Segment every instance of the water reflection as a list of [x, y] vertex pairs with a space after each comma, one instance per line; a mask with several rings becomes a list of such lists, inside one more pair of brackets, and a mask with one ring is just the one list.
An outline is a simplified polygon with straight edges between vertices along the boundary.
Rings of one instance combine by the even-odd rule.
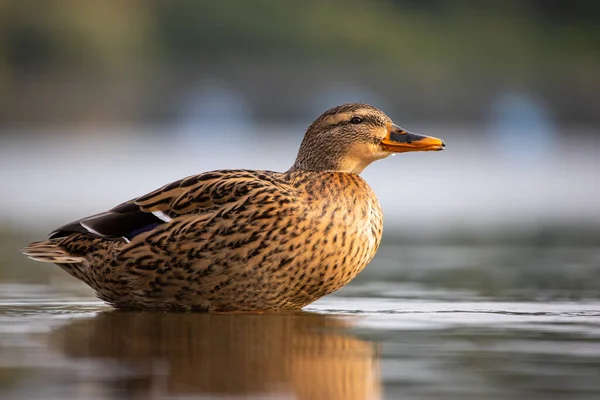
[[266, 395], [307, 399], [365, 399], [380, 398], [379, 362], [375, 345], [343, 332], [348, 323], [336, 317], [307, 313], [251, 315], [231, 314], [211, 315], [205, 314], [132, 313], [111, 311], [99, 314], [95, 318], [76, 321], [56, 331], [51, 339], [51, 345], [71, 359], [99, 362], [111, 366], [111, 377], [102, 380], [103, 391], [124, 396], [141, 398], [190, 395], [243, 395], [255, 398], [259, 395]]

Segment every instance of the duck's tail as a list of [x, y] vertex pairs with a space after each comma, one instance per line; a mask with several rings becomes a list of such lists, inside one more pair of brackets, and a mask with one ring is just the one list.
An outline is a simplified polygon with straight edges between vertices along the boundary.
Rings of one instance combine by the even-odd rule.
[[84, 257], [71, 254], [68, 250], [59, 245], [61, 240], [50, 240], [40, 241], [31, 243], [22, 250], [22, 253], [31, 259], [36, 261], [53, 263], [58, 264], [66, 264], [81, 263], [85, 261]]

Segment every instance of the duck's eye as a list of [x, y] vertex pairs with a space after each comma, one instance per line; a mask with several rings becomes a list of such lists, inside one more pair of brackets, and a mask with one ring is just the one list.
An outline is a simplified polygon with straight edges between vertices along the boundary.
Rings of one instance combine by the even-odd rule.
[[363, 122], [362, 118], [358, 117], [352, 117], [350, 121], [353, 124], [359, 124]]

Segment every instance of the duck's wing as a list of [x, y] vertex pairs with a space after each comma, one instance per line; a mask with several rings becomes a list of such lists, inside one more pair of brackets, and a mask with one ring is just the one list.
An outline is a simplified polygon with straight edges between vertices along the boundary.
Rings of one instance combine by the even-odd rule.
[[173, 182], [145, 195], [121, 204], [106, 212], [83, 218], [60, 227], [51, 233], [50, 239], [68, 236], [76, 231], [103, 238], [127, 241], [139, 234], [153, 229], [159, 225], [167, 223], [180, 216], [213, 212], [228, 208], [243, 209], [250, 203], [258, 203], [265, 205], [274, 202], [291, 202], [284, 186], [274, 177], [274, 173], [263, 171], [235, 170], [219, 170], [192, 176]]

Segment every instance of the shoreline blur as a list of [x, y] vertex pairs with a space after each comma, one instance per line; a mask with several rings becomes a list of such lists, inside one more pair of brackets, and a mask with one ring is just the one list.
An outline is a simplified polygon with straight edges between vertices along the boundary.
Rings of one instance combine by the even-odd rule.
[[[569, 233], [597, 232], [600, 228], [600, 214], [596, 211], [600, 200], [600, 187], [594, 184], [600, 165], [594, 138], [573, 129], [564, 129], [537, 149], [524, 141], [498, 143], [492, 135], [473, 127], [430, 126], [417, 130], [446, 140], [447, 148], [445, 152], [405, 154], [379, 161], [368, 167], [362, 175], [380, 199], [385, 217], [385, 236], [433, 238], [464, 232], [495, 238], [512, 232], [532, 236], [559, 229]], [[14, 130], [0, 137], [0, 169], [8, 172], [0, 175], [0, 186], [5, 190], [0, 211], [0, 226], [32, 232], [44, 232], [72, 220], [103, 211], [180, 178], [210, 170], [243, 168], [285, 171], [292, 164], [306, 126], [250, 125], [237, 127], [218, 125], [192, 132], [175, 128], [147, 130], [118, 128], [88, 132], [79, 139], [80, 130], [66, 129], [37, 130], [33, 133]]]

